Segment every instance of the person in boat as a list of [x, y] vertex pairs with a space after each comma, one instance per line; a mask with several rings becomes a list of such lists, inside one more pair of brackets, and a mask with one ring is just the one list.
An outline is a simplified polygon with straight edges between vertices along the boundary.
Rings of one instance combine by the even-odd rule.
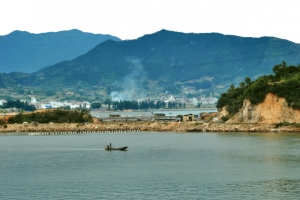
[[109, 146], [107, 144], [107, 149], [109, 149]]

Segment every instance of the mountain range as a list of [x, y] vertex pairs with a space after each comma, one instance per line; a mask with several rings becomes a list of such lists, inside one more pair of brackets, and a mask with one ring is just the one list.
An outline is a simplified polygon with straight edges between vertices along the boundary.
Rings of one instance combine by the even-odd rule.
[[262, 75], [271, 74], [273, 66], [284, 61], [291, 65], [300, 63], [300, 45], [287, 40], [271, 37], [252, 38], [248, 37], [241, 37], [216, 33], [183, 33], [164, 30], [143, 36], [134, 40], [117, 41], [109, 39], [99, 44], [85, 53], [71, 60], [59, 62], [40, 69], [32, 73], [17, 73], [1, 74], [0, 79], [0, 86], [10, 86], [14, 84], [45, 90], [59, 90], [63, 94], [70, 91], [84, 96], [105, 98], [115, 91], [127, 99], [151, 96], [166, 92], [177, 94], [183, 94], [183, 88], [193, 87], [197, 90], [219, 93], [226, 91], [229, 85], [239, 83], [247, 77], [254, 79]]
[[23, 31], [15, 31], [7, 35], [0, 36], [0, 72], [25, 72], [29, 73], [34, 72], [41, 68], [66, 60], [70, 60], [76, 58], [76, 57], [85, 53], [100, 43], [108, 39], [119, 41], [121, 39], [110, 35], [86, 33], [75, 29], [72, 30], [35, 34]]

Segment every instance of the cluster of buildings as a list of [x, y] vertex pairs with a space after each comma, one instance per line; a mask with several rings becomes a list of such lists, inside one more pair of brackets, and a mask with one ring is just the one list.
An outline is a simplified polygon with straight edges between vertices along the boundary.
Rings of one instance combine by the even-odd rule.
[[[82, 102], [74, 101], [63, 101], [63, 102], [51, 100], [49, 101], [39, 102], [35, 99], [37, 98], [32, 97], [29, 102], [27, 101], [29, 100], [19, 100], [22, 102], [26, 102], [32, 105], [36, 107], [36, 109], [44, 109], [57, 108], [68, 107], [71, 109], [90, 109], [91, 107], [91, 103], [86, 101]], [[2, 105], [8, 102], [5, 100], [0, 100], [0, 106], [4, 106]]]
[[[187, 106], [185, 107], [195, 107], [199, 105], [214, 105], [217, 103], [218, 99], [214, 97], [206, 97], [202, 96], [197, 98], [198, 97], [188, 98], [179, 96], [177, 97], [170, 94], [168, 95], [163, 96], [159, 99], [155, 99], [157, 100], [165, 102], [167, 104], [170, 102], [174, 102], [184, 104]], [[138, 99], [138, 102], [149, 100], [150, 99]]]
[[[21, 102], [27, 102], [32, 105], [33, 105], [38, 109], [44, 109], [59, 108], [80, 109], [91, 109], [91, 103], [87, 101], [80, 102], [76, 101], [54, 101], [56, 100], [44, 101], [38, 102], [36, 98], [35, 97], [31, 97], [30, 101], [26, 100], [21, 100]], [[185, 105], [188, 108], [194, 108], [200, 105], [214, 105], [216, 104], [218, 99], [214, 97], [204, 97], [194, 98], [174, 97], [174, 96], [170, 94], [168, 95], [163, 96], [159, 99], [149, 99], [151, 98], [143, 99], [138, 99], [138, 102], [145, 101], [153, 100], [156, 101], [162, 101], [166, 103], [166, 105], [170, 102], [180, 103]], [[102, 110], [107, 110], [109, 107], [109, 105], [102, 104]], [[0, 106], [2, 106], [5, 102], [6, 104], [6, 100], [0, 100]]]
[[51, 100], [50, 101], [40, 102], [37, 101], [36, 98], [32, 97], [30, 101], [30, 104], [35, 106], [37, 110], [38, 109], [43, 109], [60, 108], [67, 107], [71, 109], [90, 109], [91, 107], [91, 103], [86, 101], [82, 102], [74, 101], [63, 101], [63, 102]]

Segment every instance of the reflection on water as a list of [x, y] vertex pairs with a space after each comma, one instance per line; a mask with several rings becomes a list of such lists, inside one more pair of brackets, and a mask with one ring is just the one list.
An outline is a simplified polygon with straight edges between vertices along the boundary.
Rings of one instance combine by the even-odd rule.
[[[222, 133], [178, 133], [166, 132], [162, 133], [154, 132], [130, 132], [128, 133], [105, 133], [74, 135], [29, 136], [13, 134], [0, 135], [0, 199], [141, 199], [280, 199], [298, 199], [300, 190], [300, 176], [299, 172], [300, 158], [300, 138], [298, 134]], [[111, 142], [115, 146], [129, 146], [128, 151], [124, 152], [112, 151], [104, 151], [104, 147]]]

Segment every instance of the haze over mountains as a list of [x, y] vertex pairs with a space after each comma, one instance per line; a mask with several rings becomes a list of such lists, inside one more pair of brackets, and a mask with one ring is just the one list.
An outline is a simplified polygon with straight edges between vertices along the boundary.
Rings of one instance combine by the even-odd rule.
[[233, 83], [237, 84], [247, 77], [254, 79], [261, 75], [272, 73], [273, 66], [283, 61], [296, 65], [300, 63], [300, 45], [289, 41], [273, 37], [251, 38], [211, 33], [189, 34], [163, 30], [147, 35], [134, 40], [119, 41], [107, 40], [99, 44], [84, 54], [72, 60], [60, 62], [56, 64], [42, 68], [32, 74], [20, 73], [1, 74], [0, 83], [6, 81], [6, 86], [16, 84], [31, 87], [43, 88], [44, 90], [65, 88], [69, 91], [80, 92], [84, 95], [85, 91], [91, 96], [110, 95], [112, 91], [117, 91], [130, 99], [130, 96], [138, 97], [152, 95], [168, 91], [175, 94], [183, 93], [182, 88], [190, 86], [200, 89], [216, 92], [224, 91]]
[[16, 31], [4, 36], [0, 36], [0, 72], [4, 72], [8, 73], [17, 71], [30, 73], [36, 71], [41, 68], [66, 60], [70, 60], [75, 58], [80, 55], [85, 53], [100, 43], [108, 39], [119, 41], [121, 40], [119, 38], [109, 35], [86, 33], [75, 29], [67, 31], [54, 32], [35, 34], [23, 31]]

